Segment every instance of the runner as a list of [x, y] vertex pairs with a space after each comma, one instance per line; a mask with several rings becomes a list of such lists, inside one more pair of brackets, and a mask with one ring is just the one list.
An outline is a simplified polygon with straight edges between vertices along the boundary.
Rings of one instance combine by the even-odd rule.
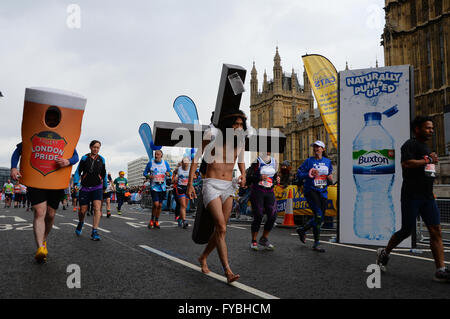
[[112, 194], [115, 190], [114, 183], [112, 180], [111, 174], [109, 173], [108, 172], [107, 179], [107, 187], [103, 196], [103, 201], [106, 202], [107, 217], [108, 219], [111, 215], [111, 200]]
[[170, 166], [169, 166], [168, 162], [162, 159], [163, 155], [162, 150], [155, 150], [155, 157], [149, 161], [144, 171], [144, 175], [148, 177], [151, 181], [151, 194], [153, 203], [152, 208], [152, 216], [147, 228], [151, 229], [152, 227], [160, 229], [159, 218], [162, 209], [162, 205], [163, 201], [166, 197], [166, 176], [171, 176]]
[[428, 229], [430, 236], [430, 246], [435, 262], [436, 270], [434, 274], [433, 280], [439, 282], [450, 282], [450, 271], [445, 267], [444, 256], [444, 251], [440, 221], [440, 212], [437, 206], [433, 192], [434, 177], [431, 173], [431, 167], [434, 171], [434, 164], [438, 162], [438, 158], [435, 152], [432, 152], [426, 142], [432, 138], [434, 129], [432, 118], [430, 117], [417, 116], [412, 123], [412, 130], [415, 137], [405, 142], [401, 148], [401, 159], [403, 182], [402, 181], [401, 198], [402, 225], [400, 230], [393, 234], [385, 249], [381, 248], [377, 249], [377, 263], [382, 271], [386, 271], [390, 252], [396, 247], [414, 231], [417, 217], [420, 214]]
[[269, 250], [274, 250], [274, 245], [269, 242], [268, 237], [275, 223], [277, 215], [277, 211], [276, 200], [273, 188], [274, 188], [275, 184], [280, 182], [280, 177], [276, 174], [277, 166], [275, 158], [271, 157], [269, 151], [265, 154], [260, 154], [260, 155], [247, 172], [247, 183], [251, 184], [250, 199], [253, 215], [253, 221], [251, 227], [251, 236], [252, 238], [250, 246], [251, 250], [258, 250], [257, 237], [264, 214], [268, 216], [264, 225], [264, 232], [259, 240], [259, 244]]
[[71, 187], [71, 195], [72, 199], [73, 211], [76, 212], [78, 208], [78, 207], [79, 189], [77, 185], [73, 184]]
[[6, 182], [3, 186], [3, 192], [5, 196], [5, 208], [10, 208], [14, 191], [14, 184], [12, 184], [10, 179], [8, 179], [7, 184]]
[[21, 186], [19, 182], [20, 181], [16, 181], [16, 182], [14, 185], [14, 208], [20, 208], [20, 204], [22, 200], [21, 191]]
[[89, 146], [92, 151], [82, 157], [75, 173], [74, 180], [74, 184], [76, 184], [80, 187], [79, 200], [81, 208], [79, 215], [79, 222], [75, 232], [80, 237], [83, 228], [86, 211], [88, 210], [88, 205], [91, 201], [94, 208], [94, 214], [92, 231], [91, 235], [91, 239], [95, 241], [101, 240], [98, 234], [98, 228], [102, 213], [101, 212], [101, 206], [103, 191], [107, 186], [106, 177], [105, 160], [102, 156], [98, 154], [101, 146], [100, 142], [96, 140], [92, 140]]
[[186, 229], [189, 225], [186, 219], [186, 211], [188, 204], [189, 199], [186, 194], [188, 181], [189, 177], [189, 171], [190, 161], [188, 157], [184, 157], [182, 160], [181, 165], [177, 170], [176, 175], [174, 173], [174, 184], [176, 184], [176, 195], [180, 205], [180, 215], [178, 219], [178, 226]]
[[[27, 187], [28, 199], [29, 197], [34, 215], [33, 226], [35, 241], [38, 248], [34, 259], [38, 262], [46, 262], [48, 254], [47, 241], [48, 236], [53, 226], [55, 216], [60, 200], [64, 193], [64, 189], [55, 190], [51, 189], [42, 189]], [[19, 143], [11, 158], [11, 170], [10, 175], [13, 180], [20, 178], [20, 174], [17, 168], [22, 151], [22, 143]], [[61, 168], [71, 166], [77, 163], [79, 158], [75, 148], [71, 159], [67, 159], [59, 158], [55, 161], [60, 169]], [[47, 111], [45, 120], [48, 126], [52, 127], [57, 125], [55, 121], [59, 121], [59, 115], [49, 111]]]
[[304, 195], [314, 215], [306, 225], [298, 228], [297, 229], [301, 243], [305, 243], [306, 237], [306, 233], [311, 227], [313, 230], [314, 241], [313, 250], [319, 252], [326, 252], [323, 248], [319, 247], [320, 241], [320, 229], [324, 219], [327, 205], [327, 191], [328, 183], [332, 181], [332, 172], [333, 170], [331, 162], [325, 155], [325, 144], [319, 140], [310, 145], [313, 147], [314, 155], [306, 160], [299, 168], [297, 174], [297, 178], [300, 180], [305, 180], [304, 187]]
[[115, 190], [116, 193], [118, 206], [117, 207], [117, 214], [121, 216], [121, 209], [125, 199], [125, 193], [127, 190], [128, 186], [128, 182], [126, 178], [123, 176], [125, 176], [125, 172], [121, 171], [119, 173], [119, 177], [114, 180]]
[[[199, 259], [201, 267], [203, 273], [209, 273], [210, 271], [207, 265], [207, 257], [216, 247], [228, 284], [240, 278], [240, 275], [233, 273], [229, 265], [227, 248], [225, 240], [228, 220], [231, 214], [231, 210], [233, 202], [233, 195], [237, 187], [233, 179], [233, 170], [237, 158], [240, 173], [239, 181], [242, 187], [246, 182], [244, 156], [244, 149], [240, 138], [238, 145], [234, 145], [233, 141], [226, 141], [223, 145], [221, 140], [216, 137], [212, 132], [212, 128], [205, 133], [205, 139], [211, 139], [211, 142], [207, 140], [203, 140], [202, 151], [197, 152], [189, 172], [189, 179], [187, 193], [190, 199], [196, 198], [196, 193], [193, 183], [194, 176], [198, 165], [198, 161], [205, 151], [205, 146], [213, 146], [214, 156], [218, 161], [210, 159], [202, 159], [207, 162], [206, 173], [206, 177], [203, 181], [203, 187], [202, 191], [203, 199], [203, 204], [211, 214], [214, 220], [215, 228], [213, 233], [205, 249]], [[245, 114], [240, 110], [233, 114], [224, 116], [220, 123], [219, 131], [216, 132], [226, 137], [226, 129], [243, 130], [247, 130]], [[231, 161], [225, 160], [231, 157]]]
[[65, 189], [64, 190], [64, 195], [61, 201], [62, 203], [63, 210], [67, 210], [65, 209], [68, 208], [68, 204], [70, 189], [70, 187], [69, 187]]
[[[21, 189], [20, 191], [22, 203], [22, 208], [25, 208], [26, 205], [28, 200], [27, 199], [27, 187], [24, 185], [20, 184], [20, 189]], [[27, 210], [28, 212], [28, 209]]]

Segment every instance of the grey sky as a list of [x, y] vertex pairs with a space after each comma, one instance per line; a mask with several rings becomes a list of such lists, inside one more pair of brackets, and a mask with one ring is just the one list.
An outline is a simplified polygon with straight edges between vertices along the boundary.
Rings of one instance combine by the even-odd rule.
[[[338, 70], [343, 70], [347, 59], [351, 68], [373, 67], [377, 57], [380, 66], [384, 65], [383, 49], [380, 45], [380, 37], [384, 23], [383, 0], [343, 0], [339, 1], [281, 0], [193, 0], [77, 1], [24, 0], [1, 2], [0, 7], [1, 68], [0, 89], [6, 97], [0, 99], [1, 120], [0, 151], [0, 166], [9, 167], [11, 154], [20, 140], [24, 93], [27, 86], [42, 86], [68, 90], [83, 94], [87, 99], [80, 140], [77, 149], [80, 154], [88, 153], [91, 139], [100, 139], [103, 145], [100, 153], [105, 156], [108, 170], [115, 176], [119, 170], [126, 170], [127, 162], [147, 154], [138, 134], [139, 125], [145, 121], [152, 127], [155, 120], [180, 122], [171, 104], [178, 95], [189, 95], [196, 104], [201, 122], [207, 124], [216, 101], [222, 63], [238, 64], [247, 69], [246, 91], [241, 102], [243, 111], [249, 114], [249, 84], [252, 61], [256, 63], [260, 89], [264, 68], [271, 79], [275, 48], [278, 44], [283, 70], [290, 73], [293, 67], [297, 72], [304, 72], [300, 55], [318, 53], [328, 57]], [[73, 2], [81, 7], [81, 29], [70, 29], [67, 25], [67, 8]]]

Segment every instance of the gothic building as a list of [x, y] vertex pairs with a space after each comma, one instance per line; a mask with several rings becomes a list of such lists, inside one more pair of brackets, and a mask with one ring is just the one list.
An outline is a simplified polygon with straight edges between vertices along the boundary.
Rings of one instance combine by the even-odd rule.
[[254, 62], [251, 72], [251, 77], [250, 84], [251, 88], [250, 105], [251, 125], [256, 128], [278, 128], [287, 136], [286, 147], [284, 153], [280, 155], [279, 161], [289, 160], [294, 169], [298, 168], [305, 159], [312, 155], [310, 144], [319, 139], [325, 142], [328, 153], [335, 154], [332, 158], [336, 162], [336, 152], [327, 134], [321, 118], [318, 109], [314, 109], [314, 102], [312, 92], [306, 71], [303, 72], [303, 86], [300, 85], [296, 74], [293, 68], [291, 74], [284, 73], [281, 64], [281, 59], [277, 47], [274, 59], [273, 74], [273, 79], [269, 81], [265, 70], [263, 77], [262, 90], [259, 90], [258, 84], [257, 71]]

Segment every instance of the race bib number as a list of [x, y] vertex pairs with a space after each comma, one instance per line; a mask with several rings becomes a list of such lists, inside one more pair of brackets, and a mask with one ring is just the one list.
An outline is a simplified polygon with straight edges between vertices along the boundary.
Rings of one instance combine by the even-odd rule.
[[124, 189], [125, 187], [125, 183], [121, 182], [123, 183], [119, 183], [119, 188]]
[[259, 182], [259, 185], [264, 187], [269, 188], [273, 186], [273, 179], [270, 177], [268, 177], [267, 180], [263, 180]]
[[314, 186], [318, 188], [322, 188], [327, 186], [327, 175], [320, 175], [314, 179]]
[[163, 183], [165, 180], [165, 175], [163, 174], [156, 174], [158, 175], [154, 175], [154, 181], [157, 183]]
[[188, 178], [179, 178], [179, 180], [178, 184], [182, 186], [187, 186], [188, 182]]

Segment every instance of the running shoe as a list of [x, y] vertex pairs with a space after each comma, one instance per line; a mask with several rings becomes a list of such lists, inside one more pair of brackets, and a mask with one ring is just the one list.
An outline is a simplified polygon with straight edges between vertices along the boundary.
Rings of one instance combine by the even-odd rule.
[[183, 221], [179, 218], [177, 219], [178, 227], [180, 227], [180, 229], [183, 225]]
[[450, 273], [449, 269], [445, 268], [445, 270], [437, 270], [434, 275], [433, 280], [433, 281], [440, 282], [450, 282]]
[[111, 214], [110, 211], [107, 211], [107, 218], [110, 218]]
[[100, 240], [100, 236], [98, 234], [97, 229], [93, 229], [91, 235], [91, 240], [98, 241]]
[[305, 244], [306, 238], [306, 234], [302, 227], [298, 227], [300, 228], [297, 228], [296, 232], [298, 233], [300, 241], [304, 244]]
[[77, 227], [75, 231], [76, 235], [80, 236], [82, 231], [82, 228], [84, 224], [84, 222], [79, 222]]
[[258, 246], [256, 241], [252, 241], [250, 245], [250, 249], [256, 251], [258, 250]]
[[319, 243], [314, 243], [312, 250], [318, 252], [324, 253], [325, 251], [325, 249], [321, 248], [319, 245]]
[[379, 248], [377, 251], [377, 258], [376, 263], [380, 268], [381, 271], [386, 272], [387, 270], [387, 266], [386, 268], [389, 258], [389, 257], [384, 248]]
[[117, 214], [120, 215], [121, 215], [121, 211], [117, 211]]
[[148, 228], [151, 229], [154, 225], [154, 221], [152, 220], [151, 219], [148, 225]]
[[154, 224], [154, 228], [160, 229], [160, 226], [159, 221], [155, 221]]
[[268, 239], [265, 237], [261, 237], [259, 241], [259, 244], [269, 250], [274, 250], [274, 245], [270, 243]]
[[182, 224], [183, 229], [188, 229], [186, 228], [190, 225], [189, 224], [186, 220], [182, 222], [183, 226]]
[[48, 254], [47, 250], [45, 246], [40, 246], [42, 247], [39, 247], [35, 255], [35, 260], [40, 263], [43, 262], [45, 262], [47, 258], [47, 254]]
[[73, 211], [76, 212], [77, 210], [76, 206], [75, 208], [74, 206]]

